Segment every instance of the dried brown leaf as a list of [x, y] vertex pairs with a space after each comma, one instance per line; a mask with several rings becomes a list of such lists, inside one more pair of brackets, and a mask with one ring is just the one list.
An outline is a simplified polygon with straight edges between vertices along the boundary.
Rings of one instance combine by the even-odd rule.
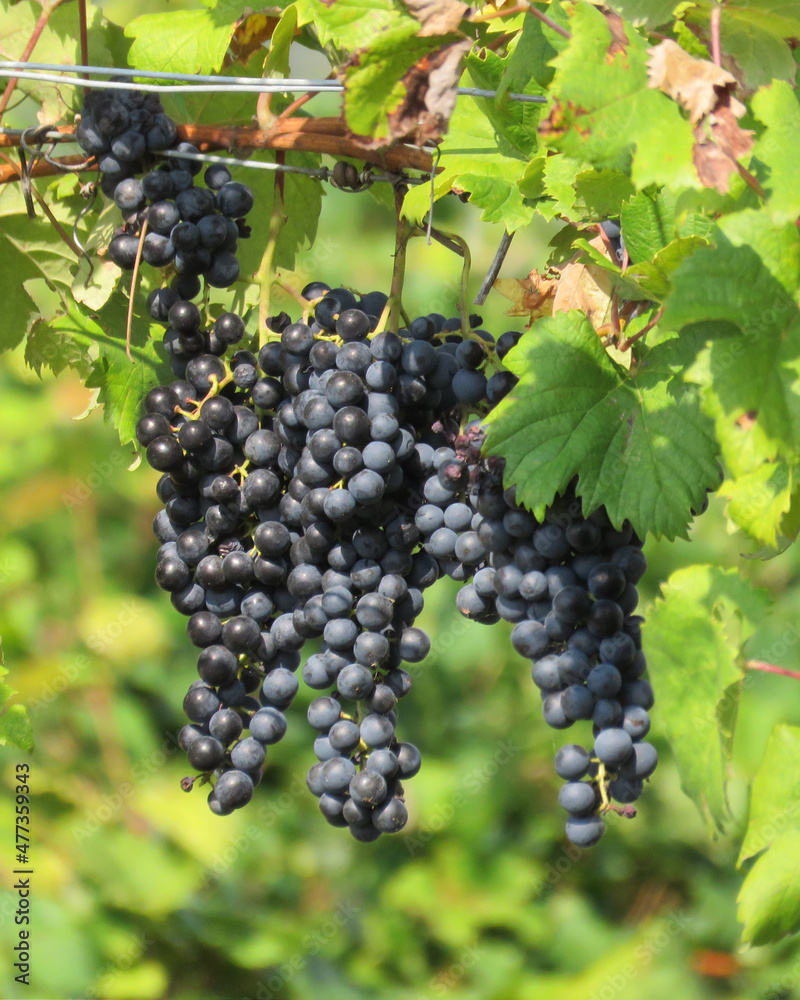
[[513, 303], [505, 315], [529, 318], [529, 325], [540, 316], [551, 315], [553, 311], [553, 301], [559, 281], [558, 276], [550, 274], [543, 276], [534, 268], [525, 279], [500, 278], [495, 281], [493, 288]]
[[457, 99], [457, 90], [461, 75], [461, 61], [473, 44], [467, 39], [459, 39], [445, 45], [424, 57], [409, 70], [403, 78], [406, 95], [399, 107], [388, 116], [391, 141], [412, 136], [417, 145], [429, 140], [437, 141], [445, 133]]
[[403, 0], [404, 5], [414, 17], [420, 21], [422, 26], [419, 32], [420, 36], [443, 35], [456, 31], [462, 20], [471, 14], [472, 10], [468, 5], [457, 0]]
[[753, 144], [753, 132], [741, 129], [732, 110], [723, 106], [694, 128], [695, 143], [693, 151], [693, 161], [701, 183], [706, 187], [715, 187], [722, 195], [728, 191], [731, 175], [737, 171], [737, 162], [739, 158], [749, 152]]
[[677, 101], [689, 112], [692, 123], [696, 123], [715, 110], [722, 99], [728, 98], [730, 108], [735, 117], [741, 117], [745, 112], [745, 106], [730, 95], [737, 85], [735, 77], [726, 70], [707, 60], [696, 59], [675, 42], [667, 39], [649, 50], [650, 58], [648, 63], [649, 85], [660, 90]]
[[624, 23], [620, 15], [611, 10], [603, 10], [612, 36], [612, 42], [607, 52], [607, 61], [612, 62], [615, 56], [626, 51], [629, 44], [629, 40], [625, 31]]

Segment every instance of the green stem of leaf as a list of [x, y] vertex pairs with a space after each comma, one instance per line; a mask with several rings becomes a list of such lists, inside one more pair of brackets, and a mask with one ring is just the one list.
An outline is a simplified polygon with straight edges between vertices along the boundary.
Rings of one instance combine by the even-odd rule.
[[[405, 271], [407, 245], [409, 240], [415, 233], [417, 227], [408, 223], [402, 213], [403, 193], [399, 188], [395, 188], [396, 236], [391, 287], [389, 301], [386, 306], [390, 311], [390, 328], [396, 332], [400, 327], [400, 316], [401, 302]], [[380, 318], [385, 322], [385, 315]], [[380, 323], [378, 329], [382, 328]]]
[[256, 280], [260, 287], [260, 293], [258, 317], [258, 338], [259, 347], [265, 346], [269, 339], [269, 330], [267, 324], [270, 314], [271, 291], [274, 279], [274, 259], [278, 240], [286, 221], [282, 191], [281, 187], [276, 182], [273, 206], [266, 244], [256, 276]]
[[145, 217], [141, 230], [131, 280], [131, 284], [126, 321], [126, 353], [132, 364], [133, 360], [131, 349], [131, 339], [133, 312], [135, 295], [144, 242], [147, 233], [148, 221]]
[[656, 313], [649, 323], [644, 327], [639, 332], [632, 336], [623, 340], [618, 346], [619, 350], [623, 352], [627, 350], [638, 340], [651, 330], [660, 320], [664, 311], [662, 306]]

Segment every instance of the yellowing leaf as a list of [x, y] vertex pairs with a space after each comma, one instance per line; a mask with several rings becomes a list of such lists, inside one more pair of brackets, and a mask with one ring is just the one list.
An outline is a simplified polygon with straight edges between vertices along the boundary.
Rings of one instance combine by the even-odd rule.
[[[554, 297], [553, 312], [568, 312], [574, 309], [582, 311], [595, 330], [602, 335], [610, 333], [611, 294], [613, 289], [613, 280], [607, 272], [596, 265], [580, 263], [578, 259], [581, 254], [576, 254], [574, 258], [561, 269], [561, 277]], [[600, 251], [605, 251], [603, 239], [598, 236], [589, 243]]]
[[237, 24], [230, 45], [229, 56], [226, 60], [226, 64], [237, 62], [245, 63], [256, 52], [264, 48], [264, 42], [271, 39], [280, 18], [263, 13], [247, 15]]

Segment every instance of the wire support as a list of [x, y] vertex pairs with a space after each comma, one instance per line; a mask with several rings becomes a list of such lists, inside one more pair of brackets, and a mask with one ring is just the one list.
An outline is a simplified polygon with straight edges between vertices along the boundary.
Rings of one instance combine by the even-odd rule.
[[222, 164], [227, 166], [260, 169], [274, 172], [293, 173], [314, 177], [345, 190], [356, 191], [363, 190], [374, 182], [385, 182], [397, 184], [399, 179], [405, 184], [414, 185], [428, 183], [426, 178], [412, 178], [402, 174], [387, 174], [375, 173], [368, 167], [345, 181], [339, 174], [336, 167], [332, 169], [326, 167], [314, 168], [252, 160], [244, 160], [204, 153], [191, 153], [174, 150], [160, 151], [159, 155], [180, 160], [190, 160], [198, 162]]
[[[24, 62], [0, 61], [0, 78], [5, 77], [55, 83], [63, 85], [101, 89], [137, 90], [156, 93], [221, 92], [264, 93], [341, 93], [345, 89], [343, 84], [335, 80], [289, 79], [261, 79], [249, 77], [230, 77], [215, 75], [195, 75], [98, 66]], [[475, 88], [460, 87], [458, 95], [483, 98], [497, 98], [497, 91]], [[546, 96], [508, 93], [509, 99], [516, 102], [547, 103]], [[130, 82], [118, 80], [94, 80], [89, 77], [105, 75], [128, 77]], [[72, 80], [62, 77], [58, 73], [79, 73], [85, 76]], [[138, 82], [147, 79], [177, 81], [170, 84]]]

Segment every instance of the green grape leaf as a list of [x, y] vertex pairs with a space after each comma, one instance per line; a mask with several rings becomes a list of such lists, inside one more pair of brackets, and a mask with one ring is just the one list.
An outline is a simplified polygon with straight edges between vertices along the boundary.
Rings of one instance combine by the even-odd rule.
[[758, 542], [775, 549], [782, 546], [786, 516], [791, 511], [795, 486], [792, 468], [784, 461], [767, 461], [759, 464], [750, 471], [723, 482], [719, 490], [720, 495], [728, 499], [727, 512], [732, 521]]
[[[543, 155], [539, 155], [530, 160], [517, 184], [521, 194], [527, 199], [542, 199], [545, 193], [544, 180], [544, 172], [548, 161], [556, 158]], [[541, 207], [542, 213], [545, 206], [551, 203], [545, 200]]]
[[774, 550], [780, 550], [796, 533], [793, 514], [797, 489], [791, 467], [786, 461], [777, 459], [775, 445], [753, 414], [745, 414], [736, 420], [723, 407], [719, 398], [713, 391], [709, 351], [702, 351], [686, 376], [703, 387], [703, 410], [715, 423], [716, 436], [728, 476], [719, 488], [720, 495], [728, 499], [727, 513], [729, 518], [759, 543]]
[[626, 269], [623, 273], [631, 278], [635, 278], [644, 292], [644, 297], [662, 302], [671, 289], [671, 275], [683, 262], [700, 248], [708, 245], [708, 241], [698, 236], [688, 236], [674, 240], [656, 253], [651, 261], [643, 261]]
[[379, 32], [405, 25], [410, 35], [419, 30], [419, 23], [405, 12], [401, 12], [391, 0], [336, 0], [335, 4], [323, 0], [296, 0], [295, 5], [299, 25], [311, 24], [322, 46], [331, 44], [338, 49], [351, 51], [371, 44]]
[[796, 0], [733, 0], [725, 6], [724, 14], [745, 24], [755, 24], [777, 36], [788, 38], [800, 36], [800, 3]]
[[784, 39], [765, 30], [759, 25], [751, 23], [742, 23], [724, 14], [721, 18], [720, 44], [727, 57], [739, 66], [747, 86], [753, 89], [771, 83], [774, 79], [793, 80], [796, 68], [791, 49]]
[[556, 71], [551, 91], [554, 99], [549, 117], [543, 120], [540, 130], [545, 142], [570, 156], [582, 158], [596, 166], [626, 170], [630, 164], [632, 181], [639, 188], [655, 183], [679, 187], [693, 187], [699, 184], [693, 162], [693, 137], [690, 123], [683, 118], [677, 105], [663, 94], [649, 87], [647, 71], [647, 42], [628, 25], [620, 23], [613, 32], [605, 15], [590, 3], [576, 4], [570, 23], [572, 37], [568, 46], [553, 61]]
[[[754, 90], [777, 79], [793, 81], [796, 68], [788, 40], [800, 35], [800, 8], [795, 0], [733, 0], [721, 6], [720, 27], [720, 47], [728, 59], [737, 66], [746, 88]], [[703, 35], [708, 36], [711, 4], [703, 3], [688, 9], [684, 15], [688, 24], [700, 26]]]
[[[488, 48], [479, 55], [472, 54], [467, 57], [466, 66], [474, 85], [479, 88], [499, 91], [497, 98], [477, 98], [476, 102], [496, 132], [498, 150], [507, 155], [517, 155], [530, 159], [535, 153], [538, 143], [537, 129], [542, 106], [534, 103], [514, 101], [502, 95], [499, 90], [503, 74], [503, 60]], [[542, 89], [534, 82], [526, 81], [520, 91], [527, 94], [542, 94]]]
[[49, 341], [59, 346], [61, 338], [69, 338], [79, 345], [92, 350], [95, 355], [86, 383], [87, 387], [97, 389], [97, 401], [104, 405], [104, 419], [116, 428], [122, 445], [134, 441], [136, 424], [140, 416], [144, 397], [152, 387], [171, 381], [169, 367], [157, 353], [148, 324], [138, 315], [132, 327], [132, 361], [127, 357], [124, 338], [126, 306], [121, 296], [115, 296], [96, 320], [72, 307], [66, 315], [57, 318], [48, 324], [53, 336], [60, 339]]
[[[440, 171], [436, 176], [434, 191], [437, 199], [451, 190], [468, 191], [470, 200], [483, 210], [482, 220], [500, 223], [510, 232], [528, 225], [534, 214], [534, 203], [525, 199], [518, 185], [524, 179], [528, 164], [522, 157], [498, 154], [495, 131], [475, 99], [460, 96], [449, 124], [449, 128], [440, 145]], [[403, 214], [414, 221], [424, 218], [430, 207], [430, 186], [420, 185], [411, 189], [404, 199]], [[464, 86], [472, 86], [471, 78], [465, 73]]]
[[794, 222], [776, 223], [763, 210], [745, 209], [720, 218], [718, 222], [719, 229], [731, 244], [738, 247], [750, 247], [758, 254], [767, 270], [777, 279], [788, 293], [792, 294], [800, 283], [800, 233]]
[[34, 745], [31, 723], [25, 705], [14, 704], [7, 707], [0, 715], [0, 746], [12, 746], [27, 752], [32, 752]]
[[533, 217], [534, 208], [523, 197], [516, 184], [512, 180], [515, 176], [515, 169], [505, 162], [494, 178], [467, 172], [460, 174], [454, 186], [454, 190], [463, 190], [469, 193], [469, 200], [483, 210], [481, 216], [481, 221], [500, 224], [509, 232], [513, 232], [528, 225]]
[[557, 215], [576, 222], [578, 213], [575, 207], [576, 195], [575, 186], [577, 174], [582, 171], [585, 165], [582, 161], [562, 155], [548, 155], [543, 164], [543, 184], [550, 201], [541, 206], [540, 211], [548, 219]]
[[656, 253], [651, 261], [641, 261], [622, 270], [609, 259], [584, 239], [575, 240], [575, 247], [583, 250], [592, 263], [602, 267], [612, 279], [614, 286], [624, 298], [636, 301], [663, 301], [671, 287], [671, 275], [683, 261], [701, 247], [708, 245], [708, 241], [700, 237], [692, 236], [674, 240]]
[[90, 262], [83, 257], [79, 262], [71, 288], [72, 295], [76, 301], [85, 306], [91, 311], [99, 310], [108, 300], [113, 293], [118, 283], [121, 271], [112, 261], [95, 259]]
[[296, 6], [292, 4], [283, 12], [270, 40], [270, 45], [264, 65], [263, 72], [264, 77], [278, 76], [283, 77], [288, 77], [290, 68], [289, 61], [290, 48], [297, 28], [298, 18]]
[[221, 70], [237, 23], [248, 8], [242, 0], [202, 0], [203, 8], [191, 10], [174, 10], [167, 13], [144, 14], [130, 21], [125, 28], [125, 35], [133, 40], [128, 56], [129, 65], [138, 69], [195, 74], [212, 74]]
[[[680, 330], [695, 324], [704, 324], [711, 341], [708, 351], [708, 383], [704, 390], [717, 396], [716, 407], [729, 425], [748, 413], [754, 413], [774, 447], [781, 446], [793, 454], [800, 446], [800, 384], [797, 371], [800, 366], [800, 313], [792, 297], [770, 271], [753, 247], [731, 245], [721, 233], [718, 247], [700, 249], [674, 272], [672, 292], [666, 301], [663, 322], [666, 328]], [[774, 458], [774, 452], [763, 457]]]
[[[549, 63], [568, 43], [564, 37], [531, 15], [526, 15], [523, 21], [522, 31], [507, 61], [499, 89], [499, 94], [509, 92], [528, 92], [526, 88], [531, 80], [544, 89], [550, 86], [555, 71]], [[558, 23], [566, 27], [568, 19], [559, 3], [550, 3], [547, 14]]]
[[793, 831], [782, 835], [765, 854], [757, 860], [748, 874], [739, 892], [737, 916], [743, 925], [742, 938], [744, 942], [754, 945], [769, 944], [800, 930], [800, 833]]
[[506, 480], [517, 485], [518, 494], [530, 508], [541, 510], [578, 475], [577, 491], [589, 511], [604, 503], [613, 522], [618, 525], [627, 517], [641, 536], [649, 532], [670, 537], [685, 536], [692, 509], [700, 509], [707, 487], [719, 485], [712, 423], [700, 411], [698, 390], [681, 380], [680, 371], [687, 358], [681, 344], [673, 339], [644, 352], [640, 362], [627, 371], [611, 360], [584, 314], [574, 310], [538, 320], [507, 357], [506, 363], [521, 381], [487, 417], [486, 452], [506, 457]]
[[654, 28], [664, 24], [671, 20], [673, 10], [676, 5], [675, 0], [615, 0], [610, 6], [617, 11], [626, 19], [635, 25], [643, 25], [649, 28]]
[[624, 202], [632, 198], [635, 193], [633, 184], [628, 176], [621, 171], [592, 169], [579, 172], [575, 178], [575, 209], [579, 212], [578, 221], [598, 221], [619, 216]]
[[[171, 94], [163, 95], [162, 102], [166, 113], [179, 122], [190, 122], [196, 124], [217, 124], [221, 121], [228, 125], [242, 125], [251, 124], [254, 110], [254, 95], [250, 93], [213, 91], [213, 92]], [[237, 76], [252, 76], [241, 67], [237, 66]], [[280, 95], [273, 95], [273, 99], [276, 104]], [[260, 73], [254, 73], [254, 79], [259, 79]], [[249, 185], [250, 172], [247, 171], [247, 181]], [[277, 28], [273, 40], [278, 34]]]
[[40, 377], [43, 369], [47, 368], [57, 375], [68, 368], [74, 368], [83, 379], [87, 378], [92, 368], [92, 363], [89, 353], [91, 341], [82, 339], [69, 330], [63, 331], [52, 321], [37, 319], [33, 324], [25, 345], [25, 361]]
[[95, 362], [92, 371], [86, 381], [86, 387], [98, 389], [98, 402], [103, 405], [104, 419], [117, 429], [121, 443], [125, 444], [134, 441], [136, 424], [142, 414], [142, 403], [149, 390], [160, 384], [163, 379], [158, 376], [159, 359], [152, 349], [149, 353], [150, 364], [144, 364], [144, 352], [134, 352], [134, 363], [116, 357], [112, 358], [105, 356]]
[[674, 201], [666, 192], [659, 192], [654, 195], [642, 192], [622, 205], [620, 220], [629, 257], [632, 263], [652, 260], [659, 251], [664, 249], [672, 240], [676, 234], [676, 227]]
[[[278, 239], [274, 264], [289, 270], [294, 269], [296, 252], [314, 242], [324, 191], [318, 179], [300, 174], [286, 173], [284, 177], [284, 214], [286, 220]], [[240, 240], [237, 253], [240, 264], [242, 282], [254, 281], [259, 268], [267, 236], [274, 201], [275, 173], [268, 170], [251, 170], [246, 180], [253, 193], [257, 209], [247, 218], [253, 232], [249, 238]], [[320, 164], [320, 154], [293, 152], [285, 153], [285, 162], [290, 165], [317, 168]], [[254, 285], [246, 291], [248, 296], [257, 295], [257, 290]], [[274, 154], [265, 154], [264, 160], [274, 163]], [[263, 159], [259, 154], [255, 159]]]
[[785, 833], [800, 834], [800, 726], [778, 725], [772, 729], [761, 764], [752, 784], [747, 828], [741, 847], [738, 861], [739, 867], [747, 860], [762, 852]]
[[[33, 57], [37, 62], [76, 65], [81, 63], [80, 35], [76, 29], [75, 10], [68, 4], [56, 5], [53, 0], [45, 0], [41, 3], [3, 0], [0, 4], [0, 59], [14, 61], [19, 60], [36, 28], [38, 34]], [[37, 80], [19, 79], [16, 86], [16, 95], [27, 94], [41, 108], [39, 121], [55, 122], [64, 118], [69, 110], [77, 111], [82, 101], [81, 89]], [[87, 4], [87, 43], [97, 65], [115, 66], [114, 57], [109, 48], [110, 40], [107, 25], [98, 4]], [[44, 25], [36, 25], [43, 11], [50, 11]], [[30, 107], [25, 124], [36, 123]]]
[[644, 629], [650, 677], [659, 703], [662, 727], [679, 770], [683, 790], [692, 798], [711, 829], [722, 829], [728, 816], [725, 787], [735, 718], [742, 685], [741, 650], [769, 608], [768, 594], [753, 589], [737, 570], [725, 570], [711, 566], [691, 566], [674, 572], [662, 587], [661, 594], [649, 611]]
[[784, 81], [776, 81], [772, 85], [762, 88], [752, 99], [752, 109], [753, 115], [767, 127], [764, 133], [757, 139], [752, 152], [754, 172], [766, 193], [766, 208], [775, 222], [794, 222], [800, 212], [800, 190], [795, 181], [796, 167], [800, 153], [800, 105], [796, 92]]
[[[10, 702], [16, 692], [3, 680], [8, 674], [6, 667], [0, 666], [0, 746], [11, 746], [26, 752], [32, 752], [34, 745], [31, 723], [26, 707], [20, 704]], [[2, 650], [0, 646], [0, 664], [3, 662]]]
[[[277, 243], [275, 255], [275, 265], [291, 270], [295, 269], [296, 255], [299, 250], [312, 246], [316, 237], [317, 227], [322, 205], [323, 185], [315, 178], [297, 174], [286, 174], [284, 181], [284, 204], [287, 221], [281, 232]], [[297, 165], [315, 167], [319, 166], [319, 156], [312, 154], [287, 154], [286, 161]]]
[[50, 318], [65, 310], [73, 280], [72, 272], [76, 261], [75, 254], [57, 235], [50, 222], [39, 214], [32, 220], [24, 213], [5, 214], [3, 209], [16, 207], [16, 199], [1, 199], [0, 204], [2, 223], [0, 230], [0, 250], [6, 263], [0, 274], [0, 293], [5, 304], [4, 322], [0, 331], [0, 350], [6, 350], [22, 342], [35, 319], [40, 317]]

